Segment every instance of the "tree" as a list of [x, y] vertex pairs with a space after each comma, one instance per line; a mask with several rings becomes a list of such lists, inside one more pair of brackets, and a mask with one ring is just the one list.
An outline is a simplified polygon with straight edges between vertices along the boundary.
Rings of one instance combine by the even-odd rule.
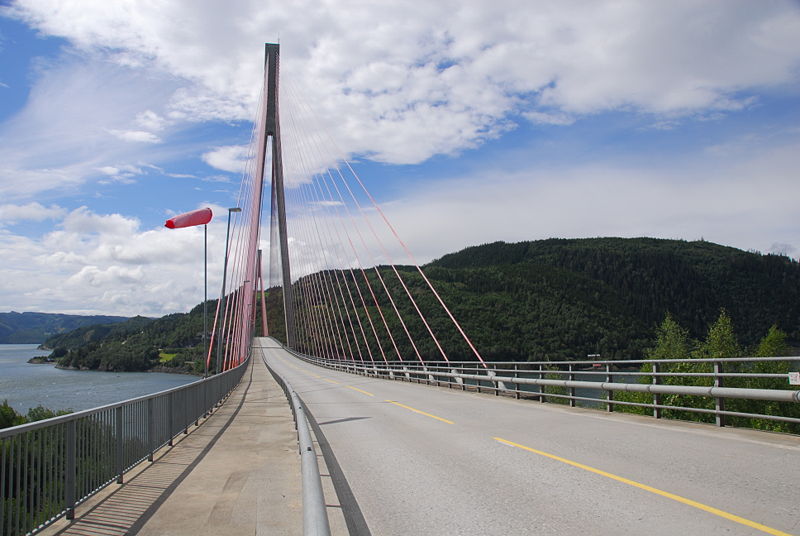
[[647, 352], [647, 359], [682, 359], [690, 356], [690, 345], [688, 331], [679, 325], [674, 319], [670, 313], [667, 313], [663, 321], [656, 331], [656, 346]]
[[[688, 331], [678, 324], [668, 311], [662, 323], [656, 328], [656, 343], [654, 347], [646, 351], [647, 358], [651, 360], [676, 359], [684, 359], [691, 356], [691, 346]], [[624, 392], [616, 394], [617, 400], [641, 403], [652, 403], [652, 396], [646, 393], [630, 392]], [[619, 411], [641, 414], [652, 414], [652, 412], [640, 406], [631, 406], [619, 405]], [[676, 372], [693, 365], [677, 364], [661, 365], [660, 372]], [[639, 372], [652, 372], [655, 365], [644, 363]], [[638, 382], [648, 384], [652, 382], [652, 376], [642, 376]], [[675, 382], [672, 378], [668, 377], [660, 382], [668, 384]]]
[[[768, 415], [782, 415], [796, 418], [800, 417], [800, 404], [770, 401], [740, 400], [732, 400], [730, 406], [732, 410], [747, 413], [758, 413]], [[754, 353], [756, 357], [779, 357], [788, 356], [791, 350], [786, 340], [788, 335], [773, 324], [758, 344]], [[796, 424], [763, 419], [745, 419], [735, 418], [733, 424], [774, 431], [796, 433], [800, 432], [800, 426]], [[785, 378], [748, 378], [744, 381], [732, 381], [731, 386], [760, 389], [792, 389]], [[761, 361], [749, 365], [747, 371], [756, 374], [777, 374], [784, 375], [793, 368], [789, 361]]]
[[17, 413], [8, 403], [6, 398], [0, 406], [0, 429], [6, 428], [26, 423], [25, 417]]
[[786, 333], [778, 329], [777, 325], [773, 324], [769, 329], [767, 334], [759, 343], [755, 352], [755, 357], [780, 357], [789, 355], [790, 351], [790, 347], [786, 341], [787, 337]]
[[54, 411], [41, 405], [34, 408], [30, 408], [27, 414], [27, 422], [33, 422], [51, 418], [72, 413], [72, 410], [62, 410]]
[[695, 357], [704, 358], [716, 359], [737, 357], [741, 356], [742, 352], [733, 329], [731, 318], [723, 308], [716, 322], [710, 327], [705, 342], [697, 349]]

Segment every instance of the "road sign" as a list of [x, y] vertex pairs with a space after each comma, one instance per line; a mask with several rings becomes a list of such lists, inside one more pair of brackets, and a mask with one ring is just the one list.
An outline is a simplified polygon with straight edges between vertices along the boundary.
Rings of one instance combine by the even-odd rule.
[[792, 385], [800, 385], [800, 372], [789, 372], [788, 374], [789, 384]]

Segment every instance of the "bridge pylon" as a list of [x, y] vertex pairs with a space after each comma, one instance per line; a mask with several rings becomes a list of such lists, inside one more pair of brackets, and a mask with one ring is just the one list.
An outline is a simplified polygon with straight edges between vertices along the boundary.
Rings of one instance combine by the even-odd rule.
[[267, 143], [271, 143], [272, 166], [271, 171], [271, 187], [272, 205], [276, 210], [281, 261], [282, 282], [287, 345], [295, 349], [294, 304], [289, 256], [284, 189], [284, 181], [280, 129], [278, 98], [279, 92], [279, 44], [267, 43], [265, 47], [266, 88], [266, 97], [265, 116], [262, 122], [262, 130], [259, 134], [259, 148], [257, 173], [259, 181], [263, 185], [264, 172]]

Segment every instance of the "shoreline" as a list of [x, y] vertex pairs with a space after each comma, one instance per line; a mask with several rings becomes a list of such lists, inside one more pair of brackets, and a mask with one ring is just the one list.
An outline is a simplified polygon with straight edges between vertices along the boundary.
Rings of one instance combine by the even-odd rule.
[[32, 363], [32, 359], [27, 362], [34, 364], [53, 364], [56, 369], [74, 371], [87, 371], [113, 373], [117, 374], [132, 373], [156, 373], [179, 374], [199, 377], [202, 378], [202, 374], [198, 374], [184, 370], [180, 370], [170, 367], [157, 366], [147, 370], [135, 371], [120, 371], [116, 370], [81, 368], [69, 366], [64, 366], [56, 363], [55, 361], [46, 363]]

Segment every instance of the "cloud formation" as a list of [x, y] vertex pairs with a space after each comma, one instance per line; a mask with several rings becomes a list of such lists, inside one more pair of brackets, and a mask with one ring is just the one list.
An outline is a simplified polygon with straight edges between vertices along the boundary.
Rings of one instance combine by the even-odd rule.
[[[137, 217], [84, 207], [72, 210], [36, 201], [44, 193], [50, 198], [94, 181], [131, 182], [153, 169], [173, 177], [223, 182], [229, 179], [192, 166], [167, 174], [171, 158], [191, 152], [210, 167], [238, 175], [248, 163], [247, 149], [236, 139], [175, 143], [181, 134], [204, 123], [235, 125], [255, 117], [263, 78], [262, 43], [281, 41], [282, 66], [281, 109], [286, 155], [287, 182], [292, 186], [341, 155], [393, 164], [413, 164], [478, 147], [529, 122], [539, 128], [565, 128], [606, 112], [626, 112], [664, 130], [758, 108], [762, 89], [780, 93], [797, 86], [800, 70], [800, 9], [795, 2], [734, 0], [648, 2], [632, 1], [497, 0], [490, 2], [294, 2], [268, 6], [256, 0], [198, 4], [190, 0], [18, 0], [0, 12], [29, 24], [44, 36], [57, 36], [69, 42], [57, 59], [39, 59], [25, 107], [0, 125], [0, 251], [4, 264], [0, 308], [155, 315], [185, 309], [200, 301], [200, 232], [144, 228]], [[439, 184], [426, 184], [385, 207], [422, 261], [472, 243], [565, 236], [640, 235], [708, 239], [747, 248], [794, 252], [799, 246], [791, 203], [798, 198], [796, 143], [754, 153], [741, 149], [764, 144], [751, 140], [729, 141], [706, 149], [714, 172], [697, 163], [656, 168], [613, 162], [570, 162], [544, 169], [527, 158], [516, 166], [487, 165]], [[222, 221], [209, 226], [210, 288], [217, 288], [224, 237]], [[56, 221], [54, 230], [30, 237], [14, 226], [22, 221]]]
[[240, 145], [226, 146], [218, 147], [208, 152], [202, 154], [202, 160], [210, 166], [223, 171], [240, 174], [244, 171], [247, 164], [249, 147]]
[[[255, 0], [237, 0], [197, 10], [192, 2], [21, 0], [5, 11], [45, 33], [68, 39], [77, 49], [128, 68], [169, 75], [176, 82], [157, 113], [145, 102], [138, 113], [139, 123], [154, 127], [153, 121], [251, 120], [258, 102], [263, 60], [260, 43], [281, 40], [286, 99], [312, 103], [321, 124], [333, 133], [344, 154], [362, 154], [387, 163], [418, 163], [436, 154], [451, 154], [473, 147], [506, 131], [520, 118], [550, 124], [568, 124], [580, 117], [610, 110], [627, 110], [671, 118], [734, 111], [754, 105], [751, 89], [797, 82], [800, 57], [800, 9], [790, 0], [754, 4], [746, 0], [651, 2], [562, 2], [554, 0], [526, 3], [510, 0], [465, 4], [451, 0], [422, 5], [413, 1], [368, 4], [347, 1], [309, 5], [303, 2], [266, 9]], [[140, 141], [157, 141], [152, 131], [122, 130]]]
[[47, 207], [37, 202], [32, 202], [24, 205], [4, 204], [0, 206], [0, 225], [12, 223], [13, 224], [25, 221], [40, 221], [59, 218], [65, 214], [65, 209], [56, 205], [51, 205]]
[[[4, 260], [4, 284], [0, 290], [0, 310], [22, 310], [55, 311], [83, 314], [109, 313], [124, 315], [140, 314], [158, 316], [176, 311], [185, 311], [203, 300], [203, 233], [201, 227], [173, 230], [162, 227], [144, 230], [137, 219], [117, 214], [98, 214], [83, 206], [69, 212], [54, 207], [30, 206], [14, 207], [3, 205], [0, 210], [3, 221], [39, 218], [57, 218], [58, 223], [55, 229], [38, 237], [30, 238], [0, 226], [0, 255]], [[226, 226], [225, 218], [216, 218], [208, 227], [209, 277], [209, 297], [216, 297], [220, 288]], [[218, 214], [224, 214], [226, 209], [214, 206], [213, 211]]]

